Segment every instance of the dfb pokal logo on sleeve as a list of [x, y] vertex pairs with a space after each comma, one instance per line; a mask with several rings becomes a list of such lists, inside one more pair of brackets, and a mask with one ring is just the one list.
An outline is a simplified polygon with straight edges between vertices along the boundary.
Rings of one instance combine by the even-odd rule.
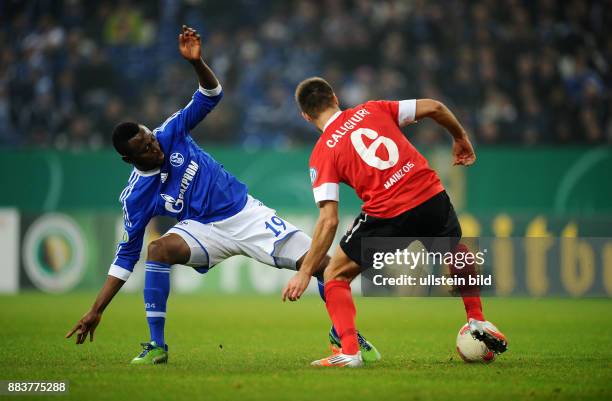
[[313, 183], [315, 182], [317, 175], [317, 170], [314, 168], [310, 168], [309, 173], [310, 171], [310, 175], [311, 183], [315, 184]]
[[180, 167], [184, 162], [184, 158], [182, 154], [178, 152], [175, 152], [171, 154], [170, 158], [170, 162], [172, 166], [176, 167]]

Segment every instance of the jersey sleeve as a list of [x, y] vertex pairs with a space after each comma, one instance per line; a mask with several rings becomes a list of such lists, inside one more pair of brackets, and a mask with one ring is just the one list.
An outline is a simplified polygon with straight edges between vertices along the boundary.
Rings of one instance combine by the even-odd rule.
[[135, 181], [132, 186], [128, 186], [121, 195], [120, 200], [122, 204], [123, 214], [123, 222], [124, 228], [123, 237], [117, 248], [115, 257], [110, 267], [108, 274], [125, 281], [128, 279], [140, 257], [145, 229], [152, 216], [149, 205], [141, 200], [149, 197], [139, 196], [138, 189], [134, 189]]
[[222, 85], [218, 85], [215, 89], [206, 89], [200, 86], [198, 90], [194, 93], [191, 100], [186, 106], [169, 117], [160, 127], [156, 128], [153, 132], [161, 140], [163, 136], [186, 135], [213, 110], [223, 97]]
[[339, 176], [334, 161], [332, 152], [319, 152], [316, 148], [310, 159], [310, 176], [313, 188], [313, 192], [315, 201], [317, 203], [328, 200], [339, 201]]
[[399, 127], [403, 127], [412, 123], [415, 122], [416, 108], [416, 99], [408, 99], [410, 100], [390, 101], [376, 101], [375, 103], [379, 105], [383, 110], [390, 114], [393, 119], [398, 125]]

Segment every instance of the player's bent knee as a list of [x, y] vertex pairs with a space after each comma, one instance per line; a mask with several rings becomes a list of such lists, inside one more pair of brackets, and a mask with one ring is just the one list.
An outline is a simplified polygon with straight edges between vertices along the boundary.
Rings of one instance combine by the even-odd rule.
[[325, 270], [323, 275], [324, 279], [324, 283], [325, 281], [326, 283], [330, 281], [336, 280], [338, 276], [335, 272], [331, 271], [329, 268]]
[[183, 239], [176, 235], [170, 234], [150, 242], [147, 248], [147, 260], [170, 264], [178, 264], [185, 263], [188, 261], [190, 254], [189, 246], [185, 243]]
[[324, 271], [324, 281], [326, 282], [334, 280], [346, 281], [350, 283], [360, 272], [360, 268], [358, 264], [349, 258], [339, 246]]
[[335, 280], [345, 281], [350, 282], [354, 279], [355, 275], [351, 271], [346, 265], [328, 265], [324, 272], [324, 281], [327, 282]]
[[168, 263], [168, 252], [164, 242], [162, 238], [150, 242], [147, 248], [147, 260], [160, 262], [164, 263]]

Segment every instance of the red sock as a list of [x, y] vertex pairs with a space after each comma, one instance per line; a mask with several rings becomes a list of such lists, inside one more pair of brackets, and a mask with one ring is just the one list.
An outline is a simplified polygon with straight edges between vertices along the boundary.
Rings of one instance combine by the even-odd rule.
[[482, 309], [481, 300], [479, 296], [475, 297], [463, 297], [464, 306], [465, 308], [468, 320], [471, 319], [481, 320], [481, 321], [485, 320]]
[[352, 297], [350, 285], [347, 281], [333, 280], [325, 283], [325, 294], [326, 306], [334, 326], [341, 340], [343, 354], [350, 355], [358, 354], [359, 349], [355, 325], [355, 318], [356, 312]]
[[[467, 285], [458, 287], [460, 294], [461, 294], [468, 319], [485, 320], [484, 318], [480, 296], [480, 290], [478, 286], [471, 286]], [[459, 277], [464, 277], [467, 281], [468, 277], [476, 274], [475, 266], [472, 264], [470, 265], [466, 265], [461, 269], [456, 268], [452, 265], [449, 266], [450, 268], [451, 275], [456, 275]], [[465, 253], [470, 251], [466, 245], [459, 243], [455, 249], [455, 252]]]

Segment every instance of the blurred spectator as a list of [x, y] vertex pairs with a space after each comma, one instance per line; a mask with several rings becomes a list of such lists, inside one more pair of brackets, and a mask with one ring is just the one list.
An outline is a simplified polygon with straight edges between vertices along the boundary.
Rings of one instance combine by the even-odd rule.
[[[605, 0], [533, 1], [503, 0], [412, 0], [226, 0], [222, 2], [202, 0], [179, 1], [109, 0], [90, 2], [83, 0], [23, 1], [0, 2], [0, 146], [55, 147], [76, 150], [110, 146], [108, 137], [114, 125], [125, 119], [136, 119], [153, 128], [188, 101], [198, 85], [194, 74], [176, 52], [176, 34], [183, 23], [192, 24], [203, 34], [205, 59], [213, 66], [225, 89], [225, 100], [192, 134], [204, 143], [240, 144], [250, 148], [264, 146], [285, 148], [313, 142], [318, 137], [301, 119], [292, 97], [295, 84], [307, 76], [320, 75], [332, 82], [346, 108], [372, 98], [392, 99], [433, 97], [448, 103], [477, 140], [485, 143], [544, 144], [612, 144], [612, 103], [610, 97], [612, 71], [612, 14]], [[407, 128], [416, 142], [431, 145], [449, 141], [440, 129], [433, 125], [417, 124]]]
[[71, 120], [65, 132], [61, 132], [55, 140], [55, 147], [59, 149], [65, 149], [74, 151], [89, 150], [94, 150], [99, 149], [102, 145], [102, 140], [100, 134], [92, 130], [91, 124], [87, 118], [83, 116], [78, 116]]
[[147, 43], [150, 39], [150, 35], [147, 35], [147, 31], [143, 17], [139, 9], [128, 3], [130, 1], [120, 0], [108, 17], [104, 26], [104, 33], [105, 41], [111, 45], [138, 45]]

